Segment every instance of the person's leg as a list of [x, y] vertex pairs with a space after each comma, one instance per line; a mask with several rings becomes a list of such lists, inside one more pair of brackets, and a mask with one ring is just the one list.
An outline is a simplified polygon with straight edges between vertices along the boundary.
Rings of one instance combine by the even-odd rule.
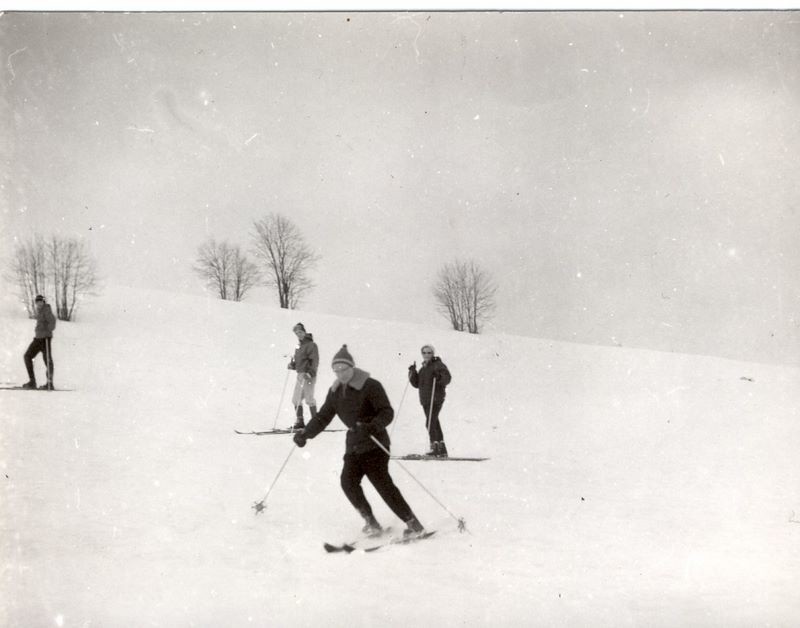
[[408, 504], [395, 484], [388, 471], [389, 456], [377, 449], [364, 454], [362, 462], [367, 477], [381, 497], [394, 514], [407, 524], [410, 531], [420, 532], [424, 529], [419, 522]]
[[445, 444], [439, 416], [444, 400], [433, 404], [431, 416], [430, 433], [431, 442], [433, 443], [432, 449], [433, 455], [441, 457], [448, 457], [447, 449]]
[[429, 456], [435, 455], [436, 449], [435, 442], [431, 430], [432, 425], [431, 422], [431, 405], [429, 404], [426, 406], [424, 403], [422, 406], [425, 417], [425, 423], [430, 445], [429, 449], [425, 454]]
[[305, 376], [302, 374], [298, 373], [292, 397], [292, 402], [296, 412], [296, 419], [292, 429], [301, 429], [305, 427], [302, 404], [303, 392], [303, 388]]
[[309, 407], [311, 419], [315, 418], [317, 414], [317, 404], [315, 398], [315, 390], [316, 378], [314, 377], [307, 381], [304, 387], [303, 396], [306, 403]]
[[35, 386], [36, 379], [35, 378], [35, 374], [33, 366], [33, 360], [42, 350], [43, 346], [40, 339], [34, 338], [30, 344], [24, 355], [24, 362], [28, 374], [29, 380], [27, 385], [31, 385]]
[[439, 414], [443, 404], [443, 401], [433, 403], [430, 421], [430, 438], [431, 442], [436, 442], [443, 441], [443, 435], [439, 418]]
[[301, 392], [301, 399], [309, 406], [316, 406], [315, 393], [315, 388], [316, 378], [309, 379], [304, 375], [304, 380]]
[[375, 528], [379, 530], [380, 526], [374, 516], [370, 505], [366, 498], [361, 485], [362, 480], [365, 474], [365, 470], [361, 464], [361, 455], [355, 454], [346, 454], [344, 457], [344, 463], [341, 474], [340, 480], [341, 486], [347, 498], [354, 507], [364, 519], [366, 523], [365, 528]]

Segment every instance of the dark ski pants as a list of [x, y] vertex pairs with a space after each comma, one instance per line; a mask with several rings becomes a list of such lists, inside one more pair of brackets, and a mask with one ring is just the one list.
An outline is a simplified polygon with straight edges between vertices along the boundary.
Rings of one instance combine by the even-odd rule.
[[[444, 441], [444, 439], [439, 418], [439, 414], [445, 400], [438, 401], [434, 400], [432, 407], [430, 405], [426, 406], [422, 405], [426, 416], [426, 423], [429, 434], [430, 442]], [[427, 416], [430, 411], [430, 417]]]
[[365, 496], [361, 485], [361, 481], [365, 475], [392, 512], [405, 522], [414, 517], [413, 512], [394, 483], [388, 471], [389, 456], [380, 449], [374, 449], [364, 453], [356, 454], [349, 453], [344, 455], [344, 464], [341, 475], [341, 486], [348, 499], [365, 520], [373, 517], [372, 509]]
[[33, 359], [41, 352], [45, 360], [47, 373], [47, 381], [52, 382], [54, 369], [52, 355], [52, 337], [46, 338], [34, 338], [24, 355], [24, 361], [30, 382], [36, 382], [33, 364]]

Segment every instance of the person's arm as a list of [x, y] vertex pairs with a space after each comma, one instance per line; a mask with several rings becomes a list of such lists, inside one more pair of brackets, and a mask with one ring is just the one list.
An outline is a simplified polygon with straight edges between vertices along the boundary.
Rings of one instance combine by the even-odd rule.
[[319, 364], [319, 352], [318, 348], [316, 344], [312, 342], [310, 347], [309, 354], [310, 365], [308, 371], [312, 378], [316, 377], [317, 372]]
[[434, 370], [434, 375], [437, 381], [437, 386], [446, 387], [451, 381], [451, 375], [447, 366], [443, 362], [439, 361], [436, 366]]
[[419, 388], [419, 375], [416, 366], [416, 362], [409, 366], [408, 373], [409, 381], [414, 388]]
[[313, 439], [328, 426], [336, 415], [335, 398], [333, 391], [329, 389], [327, 393], [325, 401], [322, 406], [318, 411], [316, 417], [312, 418], [303, 430], [305, 438]]
[[376, 380], [372, 380], [367, 383], [367, 396], [374, 413], [371, 419], [367, 424], [371, 433], [375, 434], [385, 429], [390, 424], [394, 417], [394, 411], [390, 403], [382, 384]]
[[52, 334], [56, 327], [56, 317], [49, 307], [46, 312], [46, 315], [48, 332], [52, 335]]

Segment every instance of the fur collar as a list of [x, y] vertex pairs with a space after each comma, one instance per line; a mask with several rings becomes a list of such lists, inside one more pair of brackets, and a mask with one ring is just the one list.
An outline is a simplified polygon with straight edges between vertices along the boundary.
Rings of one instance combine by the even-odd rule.
[[[354, 367], [354, 373], [347, 385], [357, 390], [361, 390], [366, 382], [370, 375], [369, 373], [358, 368]], [[335, 392], [340, 387], [341, 383], [337, 378], [331, 386], [331, 391]]]

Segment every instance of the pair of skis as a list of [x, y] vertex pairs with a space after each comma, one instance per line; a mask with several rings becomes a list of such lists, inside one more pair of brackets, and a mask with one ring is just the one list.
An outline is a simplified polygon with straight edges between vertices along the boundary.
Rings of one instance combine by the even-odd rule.
[[[340, 544], [337, 545], [328, 543], [324, 543], [324, 548], [327, 553], [344, 553], [349, 554], [358, 551], [368, 553], [393, 545], [406, 545], [427, 539], [434, 535], [436, 531], [427, 531], [420, 534], [416, 534], [405, 537], [391, 537], [381, 540], [381, 537], [371, 537], [366, 540]], [[365, 544], [372, 540], [372, 544]]]
[[28, 391], [51, 392], [63, 392], [72, 391], [75, 389], [53, 388], [40, 387], [36, 388], [27, 388], [20, 385], [0, 385], [0, 390], [11, 390]]
[[[401, 456], [392, 456], [392, 459], [400, 460], [429, 461], [439, 461], [443, 462], [450, 461], [471, 461], [476, 462], [488, 460], [488, 458], [482, 457], [472, 457], [450, 456], [444, 457], [421, 454], [408, 454]], [[254, 435], [258, 436], [271, 435], [291, 434], [298, 431], [292, 428], [277, 428], [273, 429], [258, 431], [246, 431], [234, 430], [235, 433], [241, 435]], [[346, 430], [340, 429], [326, 429], [325, 432], [340, 432]]]
[[[292, 428], [276, 428], [272, 429], [259, 431], [246, 431], [234, 430], [235, 434], [246, 435], [256, 435], [258, 436], [269, 435], [292, 434], [300, 430]], [[339, 432], [345, 430], [339, 429], [326, 429], [325, 432]]]
[[487, 460], [490, 458], [482, 457], [445, 456], [446, 457], [423, 454], [408, 454], [406, 455], [390, 457], [395, 460], [432, 461], [446, 462], [449, 461], [467, 461], [478, 462]]

